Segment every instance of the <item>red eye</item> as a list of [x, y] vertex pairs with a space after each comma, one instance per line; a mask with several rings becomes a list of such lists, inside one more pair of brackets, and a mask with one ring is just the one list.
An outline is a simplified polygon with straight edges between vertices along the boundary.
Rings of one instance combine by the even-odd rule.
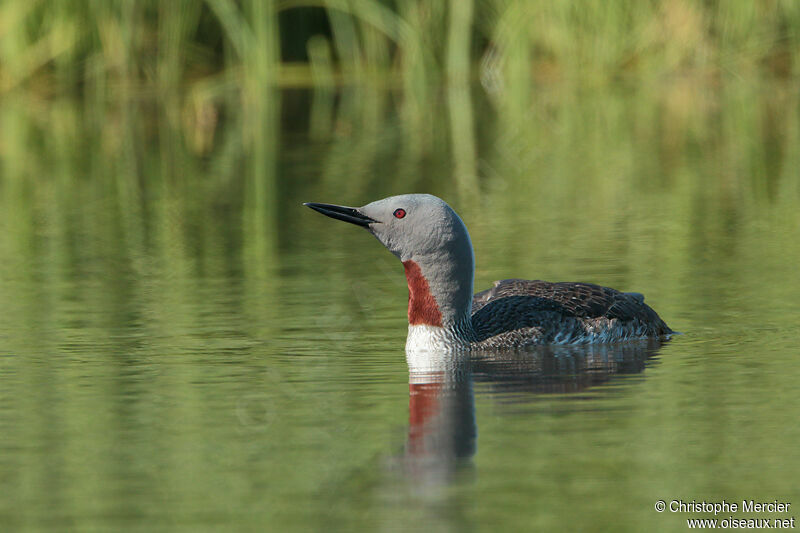
[[397, 208], [393, 213], [394, 217], [401, 219], [405, 217], [406, 215], [406, 211], [401, 208]]

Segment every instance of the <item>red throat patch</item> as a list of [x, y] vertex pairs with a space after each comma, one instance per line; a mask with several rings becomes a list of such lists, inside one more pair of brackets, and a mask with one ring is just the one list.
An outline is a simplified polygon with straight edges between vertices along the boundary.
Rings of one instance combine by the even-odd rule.
[[416, 262], [409, 260], [403, 262], [409, 290], [408, 319], [410, 325], [421, 325], [442, 326], [442, 317], [436, 301], [431, 293], [427, 279], [423, 275], [419, 266]]

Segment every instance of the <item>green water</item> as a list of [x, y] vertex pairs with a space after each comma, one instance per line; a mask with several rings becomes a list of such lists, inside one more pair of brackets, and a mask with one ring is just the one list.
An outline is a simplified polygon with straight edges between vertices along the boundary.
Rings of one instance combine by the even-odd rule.
[[[736, 514], [740, 517], [789, 518], [798, 514], [800, 375], [797, 341], [800, 307], [800, 109], [795, 88], [770, 84], [670, 82], [651, 87], [541, 88], [527, 101], [491, 102], [481, 90], [442, 93], [440, 104], [417, 117], [387, 91], [282, 92], [243, 110], [222, 101], [195, 114], [150, 97], [114, 105], [7, 97], [0, 106], [0, 525], [3, 531], [405, 530], [456, 531], [570, 530], [595, 531], [686, 530], [687, 513], [656, 513], [655, 501], [791, 501], [789, 513]], [[454, 205], [471, 231], [477, 259], [476, 291], [504, 278], [589, 281], [643, 294], [679, 336], [662, 346], [532, 353], [516, 360], [482, 362], [427, 389], [442, 410], [425, 428], [432, 440], [420, 449], [404, 351], [406, 290], [400, 264], [363, 230], [325, 218], [301, 206], [304, 200], [358, 205], [401, 192], [432, 192]]]

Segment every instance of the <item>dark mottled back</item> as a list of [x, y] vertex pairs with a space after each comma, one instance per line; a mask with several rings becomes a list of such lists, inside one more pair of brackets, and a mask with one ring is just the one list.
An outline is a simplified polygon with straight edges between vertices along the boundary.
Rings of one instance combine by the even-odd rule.
[[495, 282], [494, 287], [474, 295], [472, 305], [472, 324], [480, 340], [516, 331], [533, 333], [540, 338], [539, 342], [551, 342], [547, 331], [565, 332], [565, 324], [574, 324], [575, 329], [585, 328], [593, 329], [611, 327], [623, 327], [622, 331], [629, 330], [631, 336], [658, 336], [672, 333], [671, 329], [663, 322], [654, 310], [644, 303], [643, 295], [636, 293], [624, 293], [611, 288], [586, 283], [566, 282], [553, 283], [537, 280], [510, 279]]

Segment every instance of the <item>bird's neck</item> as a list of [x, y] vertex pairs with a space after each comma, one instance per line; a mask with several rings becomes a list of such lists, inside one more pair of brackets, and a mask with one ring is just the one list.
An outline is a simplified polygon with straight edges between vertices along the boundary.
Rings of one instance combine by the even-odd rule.
[[459, 264], [452, 261], [425, 262], [421, 264], [414, 260], [403, 261], [409, 291], [408, 318], [410, 329], [419, 325], [419, 330], [436, 330], [430, 328], [442, 328], [448, 330], [462, 330], [469, 325], [469, 318], [471, 313], [473, 265], [470, 254], [467, 264]]
[[423, 273], [419, 264], [412, 260], [403, 261], [409, 291], [408, 308], [408, 317], [409, 325], [422, 325], [442, 327], [443, 323], [442, 312], [438, 302], [431, 292], [430, 283]]

